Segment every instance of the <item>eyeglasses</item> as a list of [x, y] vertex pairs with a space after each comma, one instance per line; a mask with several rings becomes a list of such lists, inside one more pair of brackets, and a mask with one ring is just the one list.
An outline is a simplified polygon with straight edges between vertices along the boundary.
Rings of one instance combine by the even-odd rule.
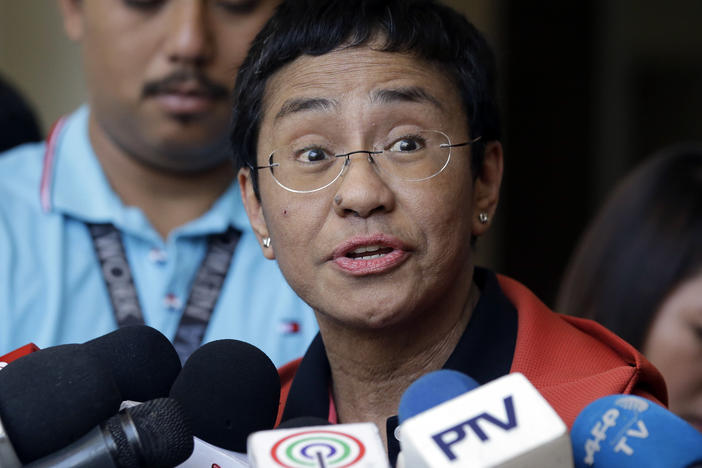
[[250, 166], [253, 170], [269, 169], [276, 183], [284, 189], [296, 193], [309, 193], [321, 190], [333, 184], [350, 164], [350, 156], [356, 154], [366, 154], [369, 162], [380, 171], [406, 181], [421, 181], [433, 178], [446, 168], [450, 160], [451, 148], [470, 145], [480, 140], [480, 136], [463, 143], [451, 144], [449, 137], [443, 132], [435, 130], [422, 130], [400, 136], [390, 135], [374, 145], [372, 150], [361, 150], [343, 153], [340, 147], [333, 142], [322, 139], [285, 146], [270, 153], [267, 166]]

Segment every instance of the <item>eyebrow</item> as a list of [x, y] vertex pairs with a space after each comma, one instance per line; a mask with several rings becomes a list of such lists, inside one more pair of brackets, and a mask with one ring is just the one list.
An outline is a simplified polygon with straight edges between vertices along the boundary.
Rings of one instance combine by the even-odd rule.
[[444, 108], [438, 100], [423, 88], [416, 86], [389, 89], [382, 89], [376, 90], [371, 93], [371, 102], [376, 103], [410, 102], [427, 102], [435, 106], [440, 109]]
[[324, 98], [293, 98], [295, 99], [286, 100], [277, 114], [274, 119], [276, 121], [290, 114], [311, 110], [326, 111], [339, 105], [335, 100]]

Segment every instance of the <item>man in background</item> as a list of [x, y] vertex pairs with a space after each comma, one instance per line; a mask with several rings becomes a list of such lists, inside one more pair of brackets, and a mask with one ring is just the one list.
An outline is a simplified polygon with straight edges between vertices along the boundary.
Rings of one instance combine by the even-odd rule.
[[171, 338], [183, 360], [203, 342], [224, 338], [242, 339], [260, 347], [278, 365], [301, 354], [317, 331], [312, 312], [289, 288], [274, 262], [266, 262], [251, 231], [233, 179], [227, 134], [235, 72], [245, 55], [250, 42], [277, 5], [275, 0], [59, 0], [67, 36], [81, 44], [88, 91], [88, 104], [54, 124], [45, 143], [20, 146], [0, 158], [0, 355], [31, 341], [41, 347], [70, 342], [82, 342], [125, 325], [147, 323]]

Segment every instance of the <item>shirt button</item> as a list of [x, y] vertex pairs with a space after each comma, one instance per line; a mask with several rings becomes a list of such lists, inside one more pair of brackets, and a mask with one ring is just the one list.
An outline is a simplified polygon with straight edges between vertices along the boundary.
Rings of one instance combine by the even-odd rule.
[[165, 251], [161, 249], [157, 248], [152, 248], [149, 252], [148, 256], [150, 261], [157, 264], [162, 265], [166, 263], [167, 259], [167, 255]]
[[175, 311], [180, 309], [182, 306], [182, 302], [175, 294], [169, 293], [164, 298], [164, 306], [169, 310]]

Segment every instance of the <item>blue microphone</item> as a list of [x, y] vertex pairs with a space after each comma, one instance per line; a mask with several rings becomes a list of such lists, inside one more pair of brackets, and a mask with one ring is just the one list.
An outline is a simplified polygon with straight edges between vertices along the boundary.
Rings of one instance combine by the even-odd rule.
[[400, 424], [410, 418], [474, 389], [479, 386], [478, 382], [465, 374], [454, 370], [442, 369], [421, 376], [406, 389], [401, 398], [398, 408], [398, 416]]
[[604, 468], [614, 467], [621, 468], [633, 467], [642, 468], [664, 467], [669, 468], [688, 468], [702, 465], [702, 434], [682, 419], [656, 403], [634, 395], [609, 395], [596, 400], [585, 407], [575, 420], [571, 432], [575, 468], [599, 467]]

